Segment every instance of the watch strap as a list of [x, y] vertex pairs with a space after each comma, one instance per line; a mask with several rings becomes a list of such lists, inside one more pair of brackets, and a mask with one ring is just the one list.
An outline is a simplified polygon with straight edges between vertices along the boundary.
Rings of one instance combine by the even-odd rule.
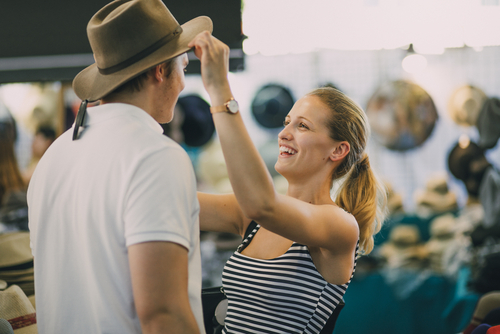
[[217, 113], [223, 112], [227, 112], [229, 111], [228, 107], [228, 103], [232, 100], [234, 100], [234, 98], [232, 98], [225, 103], [223, 105], [215, 106], [210, 107], [210, 110], [212, 114]]

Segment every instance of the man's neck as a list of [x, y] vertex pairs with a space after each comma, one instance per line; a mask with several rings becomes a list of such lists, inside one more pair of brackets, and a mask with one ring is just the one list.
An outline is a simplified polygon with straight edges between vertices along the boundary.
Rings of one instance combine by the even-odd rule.
[[137, 92], [129, 93], [131, 92], [124, 93], [108, 96], [102, 99], [101, 100], [101, 105], [112, 103], [123, 103], [132, 105], [137, 107], [145, 111], [149, 114], [151, 113], [151, 107], [149, 104], [150, 99], [148, 99], [145, 91], [141, 91]]

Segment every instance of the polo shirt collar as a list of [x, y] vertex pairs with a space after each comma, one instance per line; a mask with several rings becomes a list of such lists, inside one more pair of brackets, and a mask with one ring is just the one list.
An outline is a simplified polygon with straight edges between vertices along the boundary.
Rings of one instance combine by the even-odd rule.
[[107, 103], [105, 104], [88, 108], [85, 118], [85, 125], [91, 125], [105, 121], [115, 117], [122, 117], [129, 115], [135, 118], [140, 122], [158, 133], [162, 134], [164, 131], [160, 124], [150, 115], [142, 109], [132, 105], [124, 103]]

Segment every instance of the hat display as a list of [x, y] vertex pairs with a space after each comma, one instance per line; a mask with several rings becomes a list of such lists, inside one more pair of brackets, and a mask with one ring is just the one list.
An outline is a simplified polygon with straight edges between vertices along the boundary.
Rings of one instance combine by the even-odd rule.
[[189, 50], [188, 43], [198, 34], [203, 31], [212, 31], [212, 22], [210, 18], [205, 16], [200, 16], [180, 25], [161, 0], [115, 0], [102, 8], [92, 17], [87, 26], [87, 34], [96, 62], [83, 70], [74, 78], [73, 88], [77, 96], [82, 100], [95, 101], [105, 96], [121, 85], [156, 65], [160, 64]]
[[430, 232], [431, 238], [425, 245], [427, 249], [429, 257], [429, 262], [431, 269], [439, 273], [444, 273], [446, 268], [444, 258], [444, 254], [454, 241], [454, 237], [456, 229], [456, 218], [451, 214], [444, 214], [432, 220], [430, 227]]
[[29, 232], [12, 232], [0, 234], [0, 280], [4, 281], [9, 285], [15, 284], [23, 290], [25, 294], [29, 296], [34, 294], [34, 278], [33, 257], [31, 252]]
[[6, 233], [0, 234], [0, 268], [10, 267], [18, 265], [24, 264], [33, 260], [30, 247], [30, 241], [29, 232], [14, 232], [12, 233]]
[[459, 125], [468, 126], [475, 126], [478, 116], [483, 104], [487, 97], [481, 89], [471, 85], [465, 85], [456, 89], [449, 98], [448, 105], [448, 113], [454, 122]]
[[420, 234], [418, 227], [412, 224], [402, 224], [392, 227], [388, 241], [381, 245], [379, 251], [381, 256], [385, 259], [387, 268], [399, 268], [418, 269], [424, 267], [424, 260], [426, 257], [425, 249], [421, 243]]
[[417, 213], [422, 216], [430, 216], [434, 214], [438, 214], [452, 211], [458, 209], [456, 194], [449, 191], [447, 180], [447, 176], [443, 175], [436, 175], [429, 178], [426, 184], [426, 188], [423, 190], [419, 189], [415, 191], [414, 196], [417, 206]]
[[0, 291], [0, 318], [5, 319], [10, 323], [15, 334], [35, 334], [39, 332], [36, 324], [36, 313], [34, 308], [27, 296], [20, 287], [16, 285], [13, 285], [4, 291]]
[[183, 121], [181, 127], [184, 139], [184, 143], [189, 146], [196, 147], [202, 146], [209, 142], [215, 131], [215, 127], [210, 109], [210, 105], [198, 95], [187, 95], [178, 99], [178, 105], [181, 107], [183, 115]]
[[403, 198], [401, 194], [395, 192], [392, 185], [389, 181], [384, 181], [384, 183], [387, 193], [387, 206], [389, 210], [389, 215], [394, 215], [400, 213], [404, 213], [403, 200]]
[[428, 138], [431, 134], [438, 118], [438, 114], [432, 98], [423, 88], [416, 84], [406, 81], [398, 80], [381, 85], [370, 98], [367, 104], [366, 111], [373, 133], [374, 138], [382, 145], [392, 150], [401, 151], [405, 151], [422, 145]]
[[289, 89], [281, 85], [275, 84], [269, 84], [259, 89], [251, 103], [251, 108], [252, 114], [258, 123], [265, 128], [277, 128], [282, 126], [286, 116], [293, 106], [295, 101], [291, 92]]
[[478, 144], [481, 148], [488, 149], [495, 147], [500, 137], [500, 99], [496, 98], [488, 98], [484, 103], [478, 117], [476, 125], [477, 129], [478, 129], [480, 138]]

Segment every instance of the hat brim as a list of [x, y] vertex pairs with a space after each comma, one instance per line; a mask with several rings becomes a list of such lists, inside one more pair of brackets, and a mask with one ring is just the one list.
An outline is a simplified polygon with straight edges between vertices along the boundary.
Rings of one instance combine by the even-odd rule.
[[73, 81], [73, 88], [77, 96], [82, 100], [95, 101], [100, 99], [110, 93], [115, 89], [126, 82], [153, 67], [190, 50], [188, 44], [195, 36], [204, 31], [212, 32], [213, 26], [211, 19], [206, 16], [200, 16], [187, 22], [181, 26], [183, 30], [176, 39], [168, 43], [148, 56], [125, 68], [112, 74], [105, 75], [101, 74], [95, 63], [89, 66], [76, 75]]

